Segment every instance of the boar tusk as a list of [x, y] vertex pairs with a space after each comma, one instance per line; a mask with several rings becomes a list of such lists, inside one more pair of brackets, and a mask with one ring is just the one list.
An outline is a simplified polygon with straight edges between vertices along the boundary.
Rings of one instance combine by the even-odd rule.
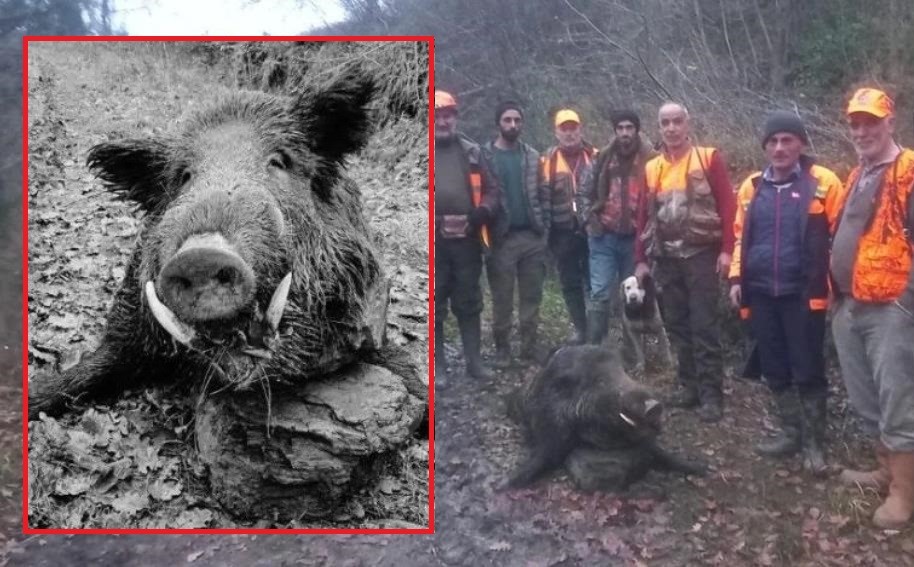
[[636, 426], [636, 425], [635, 421], [634, 421], [626, 415], [620, 411], [619, 415], [625, 422], [634, 427]]
[[266, 318], [267, 322], [274, 333], [278, 330], [279, 324], [287, 304], [288, 295], [291, 287], [292, 274], [290, 271], [281, 281], [271, 298], [266, 314]]
[[145, 287], [145, 292], [146, 298], [153, 315], [158, 323], [177, 341], [189, 347], [196, 336], [195, 332], [191, 327], [180, 321], [176, 315], [166, 306], [161, 302], [157, 296], [153, 281], [148, 281]]

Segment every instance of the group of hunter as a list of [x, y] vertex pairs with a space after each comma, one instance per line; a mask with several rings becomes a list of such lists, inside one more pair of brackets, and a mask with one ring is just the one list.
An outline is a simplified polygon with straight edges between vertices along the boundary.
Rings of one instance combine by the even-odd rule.
[[914, 512], [914, 272], [911, 268], [914, 245], [914, 152], [896, 143], [894, 101], [883, 91], [865, 87], [854, 92], [846, 106], [848, 133], [860, 161], [844, 182], [808, 155], [808, 131], [796, 112], [775, 111], [766, 118], [760, 140], [767, 164], [733, 189], [721, 150], [693, 144], [688, 109], [675, 101], [660, 105], [657, 117], [661, 141], [656, 151], [642, 137], [639, 115], [629, 109], [611, 113], [614, 140], [599, 150], [583, 140], [581, 118], [573, 109], [561, 109], [554, 117], [556, 145], [541, 155], [521, 138], [525, 115], [519, 103], [506, 100], [495, 109], [496, 137], [482, 147], [457, 131], [458, 104], [453, 94], [435, 92], [435, 376], [440, 384], [445, 374], [443, 326], [450, 306], [458, 321], [467, 375], [481, 380], [492, 379], [480, 356], [483, 264], [491, 290], [495, 369], [515, 364], [511, 349], [512, 313], [517, 284], [520, 359], [541, 363], [544, 349], [537, 342], [539, 307], [546, 275], [547, 247], [553, 256], [574, 333], [568, 342], [603, 344], [611, 322], [611, 300], [621, 280], [633, 274], [642, 282], [649, 273], [659, 290], [664, 323], [678, 359], [678, 390], [669, 403], [696, 410], [703, 421], [713, 423], [723, 418], [723, 354], [719, 302], [721, 284], [729, 286], [729, 299], [751, 329], [761, 373], [773, 396], [780, 424], [778, 436], [758, 442], [756, 452], [768, 456], [802, 455], [804, 469], [819, 476], [828, 472], [824, 447], [828, 385], [825, 373], [824, 344], [828, 312], [846, 392], [874, 443], [878, 466], [872, 471], [842, 470], [841, 482], [878, 489], [887, 496], [872, 518], [879, 528], [902, 528]]

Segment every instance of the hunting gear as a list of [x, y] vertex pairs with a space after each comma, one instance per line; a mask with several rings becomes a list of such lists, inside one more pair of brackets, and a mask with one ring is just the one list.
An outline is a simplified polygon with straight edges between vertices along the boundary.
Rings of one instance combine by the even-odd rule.
[[518, 290], [518, 314], [522, 359], [537, 361], [541, 358], [537, 342], [539, 311], [546, 271], [546, 240], [547, 226], [543, 211], [546, 199], [540, 177], [539, 153], [520, 139], [523, 126], [523, 110], [517, 102], [505, 101], [496, 108], [495, 117], [498, 133], [496, 139], [483, 146], [482, 150], [487, 162], [491, 165], [499, 184], [500, 212], [493, 225], [491, 254], [486, 258], [487, 274], [492, 295], [493, 309], [493, 332], [496, 351], [495, 367], [506, 368], [512, 364], [510, 341], [512, 324], [515, 284]]
[[895, 117], [894, 102], [884, 91], [865, 87], [853, 93], [846, 110], [850, 133], [861, 163], [849, 174], [841, 203], [838, 224], [833, 241], [830, 271], [833, 292], [837, 298], [832, 320], [832, 328], [843, 378], [851, 403], [874, 437], [878, 467], [872, 471], [844, 470], [840, 479], [847, 484], [865, 484], [887, 493], [886, 501], [874, 512], [873, 521], [877, 527], [896, 529], [906, 526], [914, 514], [914, 382], [911, 378], [914, 356], [914, 275], [912, 268], [914, 215], [914, 151], [899, 146], [894, 139]]
[[570, 109], [563, 109], [557, 112], [555, 119], [555, 132], [558, 144], [548, 149], [541, 160], [544, 200], [544, 216], [549, 227], [548, 244], [556, 263], [563, 296], [574, 330], [574, 335], [569, 342], [573, 344], [583, 344], [586, 339], [586, 322], [585, 299], [589, 289], [588, 246], [581, 213], [583, 180], [588, 174], [597, 151], [593, 146], [582, 139], [581, 122], [577, 113]]
[[642, 142], [640, 134], [640, 119], [634, 111], [622, 110], [610, 114], [615, 136], [611, 143], [599, 153], [599, 157], [583, 182], [583, 213], [588, 240], [590, 276], [590, 300], [587, 311], [587, 341], [591, 344], [601, 344], [608, 333], [611, 299], [617, 292], [620, 282], [632, 274], [634, 267], [634, 244], [638, 203], [644, 182], [644, 166], [651, 156], [651, 149]]
[[721, 153], [714, 148], [693, 146], [690, 136], [689, 114], [681, 104], [667, 103], [660, 107], [658, 120], [663, 141], [661, 154], [646, 163], [645, 187], [638, 210], [638, 236], [635, 242], [636, 276], [640, 279], [650, 271], [648, 260], [654, 263], [653, 278], [663, 290], [662, 302], [666, 328], [678, 355], [678, 379], [682, 388], [670, 402], [681, 407], [700, 406], [699, 415], [704, 422], [716, 422], [722, 417], [723, 357], [721, 339], [721, 322], [718, 313], [719, 281], [728, 276], [734, 240], [733, 231], [735, 200]]
[[435, 199], [435, 375], [443, 385], [445, 366], [443, 327], [450, 307], [457, 319], [462, 342], [467, 374], [479, 379], [491, 379], [491, 373], [483, 367], [480, 353], [482, 297], [480, 281], [488, 227], [495, 218], [498, 205], [497, 185], [476, 143], [457, 131], [457, 103], [453, 96], [443, 91], [435, 91], [434, 195]]
[[759, 442], [755, 451], [765, 456], [790, 456], [802, 450], [804, 470], [820, 475], [827, 472], [824, 448], [828, 383], [825, 374], [824, 349], [826, 308], [828, 304], [828, 272], [830, 237], [836, 223], [842, 184], [833, 172], [817, 164], [802, 152], [809, 143], [805, 128], [799, 117], [792, 113], [779, 111], [771, 114], [766, 121], [761, 143], [769, 161], [764, 170], [749, 175], [739, 187], [734, 225], [735, 244], [730, 273], [730, 300], [748, 319], [756, 342], [761, 373], [772, 392], [781, 428], [776, 438]]

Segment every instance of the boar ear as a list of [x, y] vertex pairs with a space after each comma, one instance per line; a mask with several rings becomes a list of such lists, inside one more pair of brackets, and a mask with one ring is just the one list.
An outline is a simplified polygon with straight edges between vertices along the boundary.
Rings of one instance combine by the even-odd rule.
[[138, 204], [140, 209], [148, 213], [167, 198], [167, 176], [169, 160], [168, 146], [159, 140], [125, 140], [120, 142], [98, 144], [90, 150], [87, 159], [87, 165], [105, 184], [107, 189], [115, 193], [120, 199], [132, 201]]
[[302, 124], [302, 131], [307, 137], [307, 142], [313, 152], [333, 163], [338, 163], [348, 154], [359, 150], [365, 145], [371, 132], [372, 121], [368, 107], [374, 96], [376, 89], [375, 80], [357, 65], [351, 65], [332, 80], [325, 84], [306, 89], [295, 101], [295, 112]]

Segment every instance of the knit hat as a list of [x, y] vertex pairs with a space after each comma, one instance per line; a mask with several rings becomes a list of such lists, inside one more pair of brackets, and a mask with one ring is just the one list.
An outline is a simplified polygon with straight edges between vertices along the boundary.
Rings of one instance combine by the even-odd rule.
[[522, 119], [524, 115], [523, 110], [519, 103], [515, 101], [511, 100], [501, 102], [496, 108], [495, 115], [495, 120], [496, 124], [500, 123], [500, 120], [503, 114], [508, 110], [516, 110], [521, 116]]
[[636, 131], [640, 132], [640, 119], [635, 111], [627, 109], [612, 111], [610, 115], [610, 120], [614, 130], [622, 121], [629, 121], [636, 127]]
[[804, 125], [801, 119], [794, 113], [787, 111], [773, 111], [767, 118], [765, 123], [763, 135], [761, 140], [763, 149], [773, 134], [784, 132], [796, 135], [804, 144], [808, 144], [808, 136]]

